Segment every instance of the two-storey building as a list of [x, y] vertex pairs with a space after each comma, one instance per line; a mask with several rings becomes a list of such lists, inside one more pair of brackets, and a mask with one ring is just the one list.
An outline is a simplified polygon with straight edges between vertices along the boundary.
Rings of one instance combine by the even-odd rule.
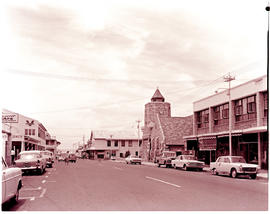
[[11, 150], [15, 151], [15, 160], [20, 151], [31, 150], [46, 150], [47, 146], [46, 145], [46, 138], [47, 130], [42, 123], [35, 119], [4, 109], [2, 111], [2, 125], [9, 126], [10, 134], [10, 145], [6, 147], [6, 151], [8, 154]]
[[[232, 137], [232, 155], [240, 155], [244, 157], [248, 163], [257, 163], [263, 168], [268, 168], [268, 132], [267, 128], [268, 122], [268, 101], [267, 76], [265, 76], [252, 80], [232, 88], [231, 87], [230, 94], [231, 99], [229, 101], [228, 90], [221, 92], [197, 101], [193, 103], [193, 135], [184, 137], [186, 141], [186, 150], [194, 150], [199, 159], [203, 160], [208, 164], [220, 156], [229, 154], [229, 130]], [[231, 130], [229, 127], [229, 121], [231, 121]], [[229, 108], [231, 108], [231, 116], [229, 113]]]
[[141, 140], [136, 134], [131, 131], [108, 131], [102, 130], [104, 131], [92, 131], [91, 134], [90, 138], [89, 145], [86, 151], [89, 153], [90, 159], [108, 159], [112, 157], [113, 156], [117, 158], [123, 158], [127, 156], [128, 155], [133, 155], [140, 156], [140, 152]]

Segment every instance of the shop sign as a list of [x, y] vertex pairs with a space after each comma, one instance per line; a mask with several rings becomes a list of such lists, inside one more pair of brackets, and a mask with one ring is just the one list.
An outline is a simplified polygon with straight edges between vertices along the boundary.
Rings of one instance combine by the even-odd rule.
[[12, 139], [13, 141], [17, 140], [22, 141], [23, 139], [23, 135], [12, 135]]
[[199, 139], [199, 149], [200, 151], [205, 150], [216, 150], [216, 145], [217, 145], [216, 143], [216, 139]]
[[14, 113], [3, 113], [2, 116], [2, 123], [18, 123], [18, 114]]

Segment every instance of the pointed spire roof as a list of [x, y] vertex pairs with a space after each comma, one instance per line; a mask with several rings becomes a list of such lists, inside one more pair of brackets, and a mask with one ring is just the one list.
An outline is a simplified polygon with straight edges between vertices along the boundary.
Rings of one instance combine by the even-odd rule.
[[165, 100], [165, 99], [160, 92], [158, 88], [157, 88], [152, 98], [151, 97], [151, 102], [164, 102]]

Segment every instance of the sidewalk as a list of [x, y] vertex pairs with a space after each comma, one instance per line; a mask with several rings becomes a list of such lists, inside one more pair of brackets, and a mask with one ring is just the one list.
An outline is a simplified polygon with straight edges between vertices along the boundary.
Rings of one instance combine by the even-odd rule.
[[[259, 170], [258, 174], [257, 175], [258, 178], [267, 179], [268, 179], [268, 170]], [[142, 162], [142, 165], [153, 166], [157, 166], [157, 164], [150, 162]], [[210, 172], [210, 168], [211, 167], [207, 166], [203, 168], [203, 171], [208, 172]]]
[[[263, 169], [259, 170], [259, 171], [257, 175], [258, 178], [267, 179], [268, 179], [268, 170], [264, 170]], [[144, 165], [156, 167], [157, 165], [156, 163], [150, 162], [142, 162], [142, 165]], [[207, 166], [203, 168], [203, 171], [211, 173], [210, 172], [210, 168], [211, 167]], [[114, 160], [117, 162], [123, 162], [123, 163], [126, 161], [122, 160]]]

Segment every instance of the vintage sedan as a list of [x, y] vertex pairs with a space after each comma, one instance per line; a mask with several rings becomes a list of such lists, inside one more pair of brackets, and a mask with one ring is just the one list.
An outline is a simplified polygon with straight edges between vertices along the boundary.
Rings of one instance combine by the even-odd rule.
[[22, 185], [22, 172], [20, 168], [12, 167], [8, 167], [8, 166], [3, 157], [2, 158], [2, 204], [10, 200], [17, 202], [19, 197], [19, 190], [21, 189]]
[[172, 161], [172, 167], [176, 168], [174, 169], [181, 168], [185, 170], [192, 169], [196, 169], [200, 171], [202, 171], [205, 164], [204, 162], [196, 160], [194, 156], [192, 155], [179, 155], [173, 160]]
[[48, 167], [52, 168], [53, 166], [54, 160], [53, 153], [50, 151], [41, 151], [41, 152], [44, 158], [45, 156], [46, 160], [46, 167]]
[[128, 156], [125, 160], [128, 165], [129, 163], [132, 164], [141, 164], [142, 160], [140, 157], [132, 155]]
[[24, 151], [20, 152], [19, 157], [19, 159], [15, 161], [15, 166], [21, 168], [21, 169], [23, 172], [34, 171], [39, 172], [37, 173], [42, 174], [45, 172], [46, 168], [46, 158], [44, 158], [41, 152], [41, 151], [36, 150], [32, 150], [30, 151]]
[[255, 164], [248, 164], [242, 156], [221, 156], [215, 161], [217, 162], [211, 162], [210, 165], [210, 169], [213, 175], [219, 175], [217, 174], [224, 175], [228, 175], [232, 177], [233, 178], [235, 178], [240, 175], [249, 175], [252, 179], [256, 179], [258, 170], [259, 170], [259, 166]]

